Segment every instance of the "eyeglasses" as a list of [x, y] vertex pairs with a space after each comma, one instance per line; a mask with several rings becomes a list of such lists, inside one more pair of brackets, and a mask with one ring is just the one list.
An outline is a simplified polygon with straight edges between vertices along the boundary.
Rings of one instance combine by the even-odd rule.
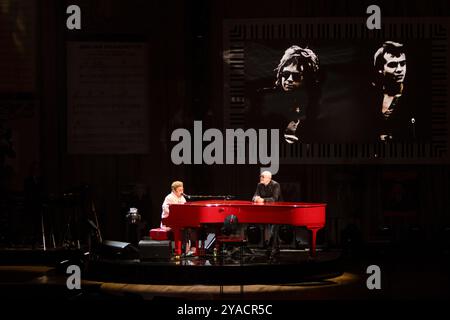
[[302, 73], [298, 72], [282, 71], [281, 74], [282, 77], [287, 79], [291, 76], [293, 81], [298, 81], [302, 80]]

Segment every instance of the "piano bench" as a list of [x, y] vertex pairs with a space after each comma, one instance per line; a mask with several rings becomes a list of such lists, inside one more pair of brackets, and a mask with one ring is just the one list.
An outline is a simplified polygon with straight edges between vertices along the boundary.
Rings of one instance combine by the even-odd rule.
[[163, 241], [164, 240], [172, 240], [172, 233], [170, 229], [171, 228], [156, 228], [150, 230], [150, 238], [153, 240]]
[[244, 248], [247, 243], [247, 239], [245, 237], [239, 236], [218, 236], [216, 239], [216, 248], [218, 248], [222, 254], [223, 256], [225, 252], [225, 246], [226, 244], [239, 246], [240, 250], [240, 255], [242, 259], [243, 256]]

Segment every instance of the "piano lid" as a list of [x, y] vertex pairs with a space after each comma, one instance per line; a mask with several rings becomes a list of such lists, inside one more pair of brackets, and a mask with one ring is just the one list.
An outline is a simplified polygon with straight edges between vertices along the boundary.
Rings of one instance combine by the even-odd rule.
[[180, 205], [187, 206], [185, 205], [194, 206], [210, 207], [219, 206], [267, 206], [280, 207], [301, 208], [322, 207], [326, 206], [326, 203], [315, 203], [293, 202], [272, 202], [256, 203], [251, 201], [235, 200], [203, 200], [199, 201], [188, 202]]

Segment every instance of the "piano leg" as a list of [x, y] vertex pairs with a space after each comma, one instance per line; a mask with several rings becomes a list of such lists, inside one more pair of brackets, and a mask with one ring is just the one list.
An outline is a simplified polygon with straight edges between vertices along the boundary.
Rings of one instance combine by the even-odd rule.
[[180, 256], [182, 253], [182, 232], [181, 230], [177, 228], [178, 229], [172, 229], [174, 238], [175, 246], [175, 255], [176, 255]]
[[317, 231], [321, 228], [317, 228], [311, 227], [313, 228], [308, 228], [312, 233], [310, 249], [310, 255], [313, 257], [315, 257], [316, 253], [316, 239]]
[[194, 257], [195, 256], [199, 256], [199, 242], [198, 240], [194, 240], [193, 243], [193, 245], [192, 245], [195, 249]]

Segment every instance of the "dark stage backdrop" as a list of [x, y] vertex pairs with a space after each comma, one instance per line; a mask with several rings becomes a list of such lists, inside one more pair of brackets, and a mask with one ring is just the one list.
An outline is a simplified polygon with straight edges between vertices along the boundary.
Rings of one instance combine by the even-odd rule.
[[[10, 144], [16, 156], [6, 155], [1, 178], [1, 213], [14, 212], [5, 207], [17, 195], [19, 204], [24, 180], [33, 161], [39, 161], [46, 184], [45, 192], [57, 199], [75, 187], [90, 185], [105, 238], [120, 240], [125, 236], [125, 214], [130, 202], [140, 202], [150, 226], [159, 226], [162, 202], [173, 180], [183, 180], [188, 194], [230, 194], [242, 199], [250, 199], [258, 181], [260, 165], [176, 165], [172, 163], [170, 134], [177, 128], [192, 129], [193, 120], [203, 120], [203, 128], [273, 127], [283, 129], [272, 120], [283, 119], [283, 113], [271, 101], [276, 67], [285, 49], [292, 45], [309, 46], [319, 57], [321, 73], [320, 99], [316, 111], [320, 124], [305, 143], [282, 144], [280, 150], [281, 164], [275, 179], [282, 183], [285, 200], [327, 203], [327, 227], [324, 231], [330, 241], [338, 242], [341, 229], [352, 223], [360, 227], [366, 240], [375, 234], [382, 224], [389, 222], [406, 228], [408, 223], [417, 223], [430, 238], [450, 224], [449, 216], [448, 105], [448, 1], [378, 1], [382, 11], [382, 30], [369, 31], [365, 26], [366, 9], [373, 1], [300, 1], [282, 0], [278, 1], [204, 0], [171, 2], [165, 1], [61, 0], [35, 1], [11, 1], [0, 10], [1, 37], [3, 54], [0, 95], [2, 149]], [[125, 53], [121, 62], [138, 64], [144, 75], [138, 79], [139, 88], [124, 80], [115, 89], [111, 85], [102, 99], [88, 101], [104, 126], [96, 136], [141, 129], [144, 136], [127, 150], [116, 150], [125, 143], [115, 140], [101, 149], [73, 148], [73, 116], [81, 110], [75, 95], [79, 82], [73, 72], [86, 65], [76, 62], [79, 51], [67, 50], [72, 44], [79, 43], [139, 42], [138, 60]], [[419, 142], [384, 144], [371, 143], [366, 135], [373, 124], [366, 104], [369, 100], [364, 91], [371, 88], [371, 68], [374, 51], [386, 40], [402, 42], [407, 50], [406, 94], [412, 101], [411, 106], [422, 126]], [[117, 103], [121, 108], [129, 104], [128, 100], [113, 100], [126, 90], [138, 98], [137, 107], [117, 123], [119, 116], [110, 113], [104, 120], [99, 107]], [[66, 29], [67, 6], [78, 4], [82, 11], [82, 30]], [[86, 95], [103, 94], [87, 85], [82, 88]], [[18, 225], [26, 225], [30, 220], [17, 217]], [[409, 17], [436, 17], [429, 20]], [[87, 111], [81, 120], [90, 120]], [[2, 229], [10, 227], [2, 221]]]

